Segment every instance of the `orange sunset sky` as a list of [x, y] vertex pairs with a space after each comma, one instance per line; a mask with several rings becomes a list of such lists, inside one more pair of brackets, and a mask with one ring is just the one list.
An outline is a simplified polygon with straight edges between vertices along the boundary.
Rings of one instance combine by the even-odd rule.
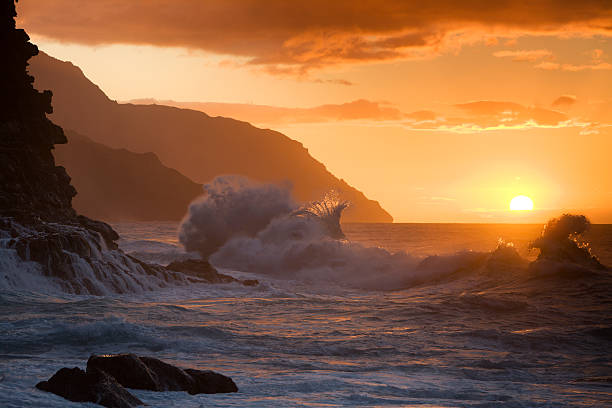
[[[303, 143], [330, 171], [378, 201], [399, 222], [541, 222], [563, 211], [581, 211], [597, 223], [612, 223], [612, 1], [571, 1], [378, 1], [132, 0], [47, 0], [43, 1], [21, 0], [18, 4], [18, 25], [26, 29], [40, 49], [59, 59], [72, 61], [112, 99], [142, 103], [158, 103], [199, 109], [211, 115], [229, 116], [277, 130]], [[520, 193], [534, 199], [534, 212], [509, 212], [509, 201]]]

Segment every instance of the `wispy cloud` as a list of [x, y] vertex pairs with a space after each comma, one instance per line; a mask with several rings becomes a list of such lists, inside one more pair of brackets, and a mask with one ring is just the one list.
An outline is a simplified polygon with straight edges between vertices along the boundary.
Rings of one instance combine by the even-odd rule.
[[525, 61], [532, 62], [543, 59], [549, 59], [554, 57], [552, 51], [544, 49], [540, 49], [536, 50], [503, 50], [493, 53], [493, 56], [500, 58], [510, 58], [514, 61]]
[[[596, 122], [573, 117], [558, 110], [535, 106], [528, 106], [508, 101], [475, 101], [449, 106], [443, 111], [422, 110], [406, 113], [388, 103], [371, 101], [363, 99], [341, 104], [329, 104], [306, 108], [295, 108], [247, 104], [203, 102], [179, 102], [168, 100], [141, 99], [130, 102], [140, 104], [161, 104], [198, 110], [213, 116], [225, 116], [247, 121], [255, 124], [269, 126], [280, 126], [292, 124], [299, 124], [353, 121], [363, 124], [373, 124], [387, 126], [398, 126], [413, 130], [428, 131], [440, 131], [458, 133], [474, 133], [507, 129], [521, 130], [537, 128], [557, 128], [572, 127], [580, 129], [583, 134], [595, 134], [602, 125]], [[570, 103], [571, 97], [566, 95], [557, 99], [555, 104]]]
[[581, 64], [549, 62], [542, 62], [534, 67], [546, 70], [557, 70], [573, 72], [578, 72], [588, 70], [596, 71], [603, 70], [612, 70], [612, 64], [609, 63], [603, 60], [604, 54], [603, 50], [599, 49], [595, 49], [586, 53], [590, 58], [589, 62]]

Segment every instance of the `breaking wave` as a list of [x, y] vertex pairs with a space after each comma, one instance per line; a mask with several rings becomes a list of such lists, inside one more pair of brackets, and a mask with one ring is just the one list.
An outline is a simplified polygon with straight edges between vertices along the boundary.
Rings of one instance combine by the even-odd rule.
[[[486, 252], [463, 251], [454, 254], [417, 257], [403, 251], [393, 253], [380, 247], [370, 247], [346, 240], [340, 225], [341, 214], [349, 203], [340, 200], [336, 194], [328, 194], [322, 201], [311, 203], [292, 211], [288, 201], [281, 200], [286, 206], [278, 206], [279, 197], [288, 198], [289, 192], [272, 185], [246, 183], [226, 189], [228, 197], [219, 197], [223, 192], [216, 187], [214, 198], [192, 205], [188, 222], [188, 228], [204, 232], [203, 236], [225, 237], [226, 241], [217, 240], [214, 245], [217, 249], [209, 258], [214, 266], [271, 276], [275, 278], [295, 279], [314, 284], [327, 285], [331, 283], [352, 288], [371, 290], [397, 290], [421, 284], [431, 284], [445, 280], [472, 276], [499, 281], [530, 278], [528, 271], [529, 262], [522, 258], [511, 243], [500, 242], [494, 251]], [[541, 249], [540, 259], [554, 259], [562, 263], [562, 270], [568, 262], [586, 269], [600, 266], [585, 244], [578, 244], [577, 236], [588, 227], [588, 220], [582, 216], [564, 216], [548, 223], [541, 237], [535, 240], [531, 247]], [[234, 201], [240, 201], [245, 197], [258, 197], [248, 202], [249, 211], [242, 211], [242, 216], [266, 214], [247, 224], [249, 229], [238, 229], [232, 224], [229, 231], [221, 232], [217, 229], [223, 223], [215, 222], [212, 226], [197, 222], [193, 215], [203, 210], [210, 215], [205, 220], [233, 213]], [[283, 208], [275, 214], [264, 199], [273, 196], [273, 208]], [[200, 239], [203, 243], [203, 254], [213, 246]], [[548, 266], [540, 262], [540, 268], [550, 270]], [[254, 207], [263, 202], [265, 206], [260, 209]], [[196, 245], [186, 249], [198, 249]]]
[[285, 214], [289, 214], [297, 208], [297, 204], [292, 200], [289, 188], [273, 184], [260, 184], [240, 176], [220, 176], [204, 186], [205, 195], [190, 204], [188, 213], [182, 222], [179, 229], [179, 240], [184, 246], [187, 251], [197, 251], [205, 258], [217, 250], [228, 240], [235, 236], [242, 235], [250, 236], [254, 235], [268, 225], [272, 219]]

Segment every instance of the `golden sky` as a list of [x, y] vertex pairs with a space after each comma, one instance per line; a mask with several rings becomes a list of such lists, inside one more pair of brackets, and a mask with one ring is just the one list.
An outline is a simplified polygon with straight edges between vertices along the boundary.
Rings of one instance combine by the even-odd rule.
[[[57, 58], [74, 62], [114, 100], [162, 103], [199, 109], [209, 114], [234, 117], [280, 131], [301, 142], [334, 173], [382, 204], [400, 222], [540, 222], [565, 210], [587, 213], [594, 222], [612, 223], [612, 2], [595, 0], [514, 2], [468, 1], [330, 1], [183, 0], [99, 0], [91, 3], [74, 0], [19, 1], [19, 25], [27, 30], [42, 50]], [[535, 210], [526, 214], [507, 211], [510, 199], [520, 193], [533, 198]]]

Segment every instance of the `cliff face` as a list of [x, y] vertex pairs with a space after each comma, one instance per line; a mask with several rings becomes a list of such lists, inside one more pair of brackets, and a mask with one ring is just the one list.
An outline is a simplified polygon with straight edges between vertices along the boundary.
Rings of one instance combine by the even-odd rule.
[[32, 87], [33, 78], [26, 73], [29, 58], [38, 52], [24, 31], [16, 29], [14, 19], [16, 15], [14, 1], [3, 0], [0, 4], [0, 51], [2, 59], [0, 68], [0, 290], [63, 291], [101, 295], [120, 292], [134, 292], [166, 286], [172, 283], [185, 284], [200, 280], [156, 266], [147, 265], [118, 251], [115, 241], [119, 238], [109, 225], [77, 214], [71, 206], [72, 198], [76, 193], [64, 168], [56, 166], [51, 151], [56, 143], [67, 143], [62, 129], [47, 120], [46, 114], [51, 112], [51, 91], [39, 92]]
[[32, 85], [34, 79], [26, 73], [29, 59], [38, 53], [37, 47], [29, 42], [29, 38], [23, 30], [15, 28], [15, 7], [13, 1], [2, 1], [0, 19], [0, 50], [2, 61], [0, 67], [0, 148], [0, 215], [13, 217], [24, 222], [40, 218], [51, 221], [66, 221], [77, 217], [71, 206], [71, 199], [76, 193], [64, 168], [56, 166], [51, 151], [56, 143], [67, 143], [62, 129], [47, 119], [46, 114], [52, 112], [50, 91], [38, 92]]
[[71, 131], [66, 131], [69, 143], [57, 147], [54, 154], [58, 162], [65, 166], [72, 176], [72, 182], [79, 193], [73, 200], [73, 206], [78, 212], [97, 219], [127, 221], [179, 220], [184, 216], [190, 202], [203, 193], [202, 185], [195, 183], [175, 170], [164, 166], [154, 153], [135, 153], [122, 149], [114, 149], [95, 142], [86, 137]]
[[295, 197], [300, 201], [310, 201], [319, 199], [330, 189], [338, 189], [343, 199], [351, 201], [352, 205], [343, 216], [344, 222], [392, 222], [392, 217], [375, 201], [369, 200], [365, 195], [329, 172], [322, 163], [315, 160], [301, 144], [276, 131], [256, 128], [248, 123], [221, 117], [211, 117], [201, 112], [158, 105], [143, 105], [119, 104], [111, 100], [95, 85], [84, 76], [80, 69], [67, 62], [62, 62], [42, 53], [32, 61], [30, 71], [36, 78], [35, 86], [40, 89], [54, 89], [54, 107], [53, 120], [67, 129], [72, 129], [112, 148], [124, 148], [137, 153], [154, 152], [166, 166], [172, 167], [196, 182], [205, 183], [222, 174], [240, 174], [256, 180], [276, 182], [289, 180], [293, 184]]

